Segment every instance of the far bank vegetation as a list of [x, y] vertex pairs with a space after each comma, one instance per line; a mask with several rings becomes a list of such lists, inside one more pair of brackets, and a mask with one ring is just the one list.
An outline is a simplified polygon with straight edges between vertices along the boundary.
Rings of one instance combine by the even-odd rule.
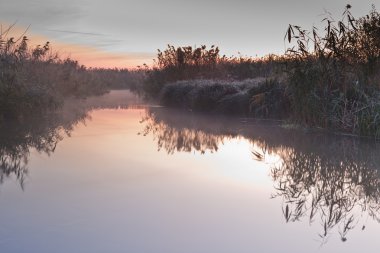
[[0, 33], [0, 125], [2, 120], [20, 120], [33, 115], [42, 115], [49, 111], [53, 111], [61, 107], [65, 100], [70, 97], [84, 98], [94, 95], [100, 95], [109, 91], [109, 89], [132, 88], [142, 81], [139, 79], [144, 75], [138, 71], [130, 71], [126, 69], [100, 69], [88, 68], [69, 58], [62, 58], [56, 53], [51, 50], [51, 46], [48, 41], [43, 45], [31, 46], [28, 36], [23, 35], [16, 37], [7, 36], [12, 28], [11, 26]]
[[155, 99], [164, 105], [206, 112], [218, 112], [238, 114], [257, 117], [272, 117], [286, 119], [304, 126], [327, 128], [359, 135], [380, 137], [380, 15], [373, 5], [369, 14], [356, 19], [351, 12], [351, 6], [347, 5], [340, 20], [336, 22], [331, 16], [321, 20], [325, 28], [317, 30], [314, 26], [310, 31], [296, 25], [289, 25], [285, 38], [288, 48], [284, 55], [271, 55], [262, 58], [228, 57], [221, 55], [218, 46], [176, 47], [170, 45], [163, 51], [159, 51], [153, 68], [147, 71], [147, 77], [141, 90], [148, 96]]

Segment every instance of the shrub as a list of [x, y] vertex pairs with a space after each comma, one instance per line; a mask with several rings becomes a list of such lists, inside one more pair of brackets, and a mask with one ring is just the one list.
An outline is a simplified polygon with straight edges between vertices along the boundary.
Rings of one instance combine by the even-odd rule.
[[69, 58], [65, 59], [60, 59], [57, 54], [53, 53], [50, 48], [50, 43], [46, 42], [43, 46], [30, 47], [28, 38], [24, 36], [18, 40], [7, 35], [12, 27], [10, 27], [0, 34], [0, 121], [5, 118], [21, 119], [32, 114], [43, 114], [49, 111], [54, 110], [61, 106], [66, 98], [73, 96], [78, 97], [83, 97], [103, 94], [108, 91], [110, 87], [117, 83], [121, 86], [128, 87], [130, 83], [128, 82], [133, 74], [125, 70], [118, 70], [90, 69]]
[[[161, 104], [172, 107], [178, 107], [197, 111], [210, 112], [215, 112], [231, 114], [241, 114], [245, 115], [252, 114], [256, 116], [273, 116], [276, 110], [283, 112], [280, 108], [286, 99], [284, 97], [284, 90], [281, 84], [274, 80], [250, 79], [240, 81], [206, 80], [197, 80], [179, 81], [165, 85], [159, 97]], [[265, 106], [268, 109], [266, 113], [260, 112], [260, 110], [250, 103], [255, 95], [264, 93], [268, 97], [261, 106]]]
[[155, 98], [166, 84], [178, 81], [204, 79], [229, 80], [242, 80], [260, 77], [272, 77], [281, 72], [280, 69], [284, 68], [285, 62], [283, 57], [272, 55], [263, 58], [257, 59], [242, 57], [231, 57], [221, 56], [218, 47], [212, 46], [208, 49], [204, 46], [194, 48], [190, 46], [176, 48], [172, 45], [168, 45], [167, 49], [163, 51], [159, 50], [155, 64], [147, 73], [147, 77], [143, 85], [143, 91], [150, 97]]

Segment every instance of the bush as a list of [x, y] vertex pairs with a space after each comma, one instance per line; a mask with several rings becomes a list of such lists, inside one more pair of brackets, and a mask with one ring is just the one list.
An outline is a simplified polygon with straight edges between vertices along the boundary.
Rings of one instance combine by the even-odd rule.
[[219, 80], [242, 80], [251, 79], [259, 77], [272, 77], [280, 73], [280, 70], [284, 68], [285, 62], [283, 57], [272, 55], [263, 58], [257, 59], [242, 57], [228, 57], [219, 55], [219, 48], [213, 45], [208, 50], [206, 46], [194, 47], [189, 46], [176, 48], [172, 45], [168, 45], [167, 49], [163, 51], [158, 50], [157, 59], [152, 69], [148, 70], [146, 79], [143, 85], [143, 90], [148, 97], [155, 98], [166, 84], [178, 81], [204, 79], [208, 80], [212, 79]]
[[[327, 128], [359, 135], [370, 135], [380, 139], [379, 121], [380, 75], [380, 13], [373, 7], [369, 14], [356, 20], [351, 13], [351, 6], [347, 5], [340, 21], [334, 21], [331, 17], [324, 18], [325, 28], [321, 33], [314, 27], [310, 32], [295, 25], [289, 25], [285, 38], [289, 44], [287, 51], [283, 56], [272, 55], [262, 58], [232, 57], [220, 56], [218, 47], [212, 46], [208, 50], [206, 46], [196, 47], [176, 47], [169, 45], [165, 51], [158, 51], [156, 65], [147, 71], [147, 76], [142, 89], [149, 98], [158, 98], [164, 105], [181, 107], [201, 111], [235, 113], [244, 113], [257, 117], [269, 117], [286, 118], [302, 125]], [[249, 87], [243, 87], [245, 82], [255, 78], [262, 78], [268, 81]]]
[[[284, 90], [281, 84], [274, 80], [248, 79], [243, 81], [204, 80], [179, 81], [165, 85], [160, 94], [159, 99], [160, 103], [166, 106], [183, 108], [197, 111], [210, 112], [216, 112], [230, 114], [240, 114], [244, 115], [253, 114], [256, 116], [273, 116], [276, 109], [280, 113], [280, 108], [286, 99], [284, 97]], [[256, 101], [253, 105], [254, 96], [265, 93], [268, 98], [260, 104]], [[260, 112], [259, 106], [264, 106], [267, 108], [266, 113]]]
[[6, 37], [11, 27], [0, 34], [0, 121], [5, 118], [21, 119], [32, 114], [43, 114], [49, 111], [54, 110], [61, 106], [66, 98], [71, 97], [84, 97], [103, 94], [108, 91], [110, 87], [116, 86], [125, 88], [132, 87], [132, 79], [136, 87], [140, 71], [133, 72], [115, 69], [111, 70], [87, 68], [75, 61], [69, 58], [65, 59], [60, 59], [57, 54], [51, 51], [49, 42], [42, 46], [38, 46], [33, 48], [29, 46], [29, 39], [25, 36], [18, 41], [13, 38]]

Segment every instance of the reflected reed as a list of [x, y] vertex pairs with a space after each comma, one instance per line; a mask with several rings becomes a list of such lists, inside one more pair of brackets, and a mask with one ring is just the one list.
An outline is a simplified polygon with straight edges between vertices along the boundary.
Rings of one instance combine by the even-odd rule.
[[49, 155], [54, 152], [58, 143], [71, 134], [75, 126], [86, 121], [91, 119], [90, 112], [96, 109], [111, 109], [126, 108], [139, 103], [139, 99], [134, 95], [128, 91], [111, 91], [109, 94], [97, 97], [90, 97], [86, 99], [68, 99], [62, 109], [50, 113], [42, 116], [36, 116], [24, 118], [22, 122], [9, 120], [0, 124], [0, 183], [3, 183], [6, 178], [15, 177], [18, 181], [23, 190], [28, 170], [27, 166], [29, 157], [32, 150]]
[[63, 139], [65, 134], [69, 135], [75, 125], [86, 120], [87, 116], [86, 112], [73, 114], [69, 117], [65, 117], [60, 113], [52, 113], [43, 117], [29, 119], [22, 124], [14, 121], [10, 121], [0, 125], [0, 184], [7, 178], [13, 176], [19, 181], [22, 188], [24, 188], [24, 180], [27, 173], [27, 165], [30, 152], [33, 149], [41, 153], [49, 155], [54, 152], [57, 144]]
[[281, 198], [283, 202], [283, 212], [286, 222], [293, 222], [307, 219], [310, 223], [319, 222], [323, 228], [319, 235], [324, 243], [332, 231], [338, 231], [342, 240], [346, 242], [348, 232], [359, 225], [364, 230], [367, 217], [373, 218], [380, 223], [380, 149], [379, 144], [373, 141], [345, 136], [340, 136], [318, 132], [308, 132], [303, 130], [289, 129], [280, 126], [280, 122], [260, 121], [238, 118], [226, 118], [203, 114], [186, 113], [164, 108], [150, 108], [143, 119], [144, 128], [143, 135], [152, 134], [157, 143], [159, 150], [164, 149], [168, 153], [197, 151], [201, 153], [218, 151], [218, 147], [226, 140], [236, 138], [244, 138], [250, 141], [253, 147], [252, 155], [255, 160], [264, 161], [267, 154], [277, 154], [281, 159], [276, 164], [272, 164], [270, 175], [274, 183], [274, 189], [273, 198]]

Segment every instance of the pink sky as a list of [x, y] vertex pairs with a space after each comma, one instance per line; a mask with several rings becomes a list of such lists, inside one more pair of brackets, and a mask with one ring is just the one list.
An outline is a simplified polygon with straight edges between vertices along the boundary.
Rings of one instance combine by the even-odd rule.
[[[329, 13], [337, 20], [341, 19], [347, 0], [291, 0], [287, 1], [269, 0], [264, 1], [254, 0], [236, 0], [232, 1], [222, 0], [194, 0], [190, 1], [180, 0], [147, 0], [143, 1], [131, 0], [15, 0], [0, 0], [0, 24], [7, 24], [16, 22], [19, 27], [24, 28], [31, 25], [28, 34], [32, 39], [38, 43], [48, 40], [52, 42], [52, 46], [64, 56], [69, 56], [76, 59], [82, 64], [91, 67], [128, 67], [132, 68], [145, 63], [150, 65], [158, 49], [165, 49], [168, 43], [175, 46], [217, 45], [221, 49], [221, 53], [226, 55], [263, 56], [273, 53], [282, 54], [287, 50], [284, 41], [284, 35], [289, 24], [299, 25], [307, 30], [314, 26], [322, 28], [321, 21]], [[376, 1], [350, 0], [353, 15], [358, 18], [368, 13]]]
[[[15, 25], [6, 37], [13, 37], [18, 38], [24, 34], [29, 38], [31, 47], [45, 44], [48, 40], [51, 44], [51, 48], [53, 52], [57, 52], [61, 58], [70, 58], [76, 60], [81, 64], [87, 67], [100, 68], [135, 68], [144, 64], [145, 63], [151, 65], [152, 61], [155, 57], [154, 53], [121, 52], [108, 52], [95, 47], [61, 42], [49, 37], [37, 34], [32, 32], [25, 27], [22, 27]], [[2, 30], [6, 29], [11, 25], [2, 23]]]

